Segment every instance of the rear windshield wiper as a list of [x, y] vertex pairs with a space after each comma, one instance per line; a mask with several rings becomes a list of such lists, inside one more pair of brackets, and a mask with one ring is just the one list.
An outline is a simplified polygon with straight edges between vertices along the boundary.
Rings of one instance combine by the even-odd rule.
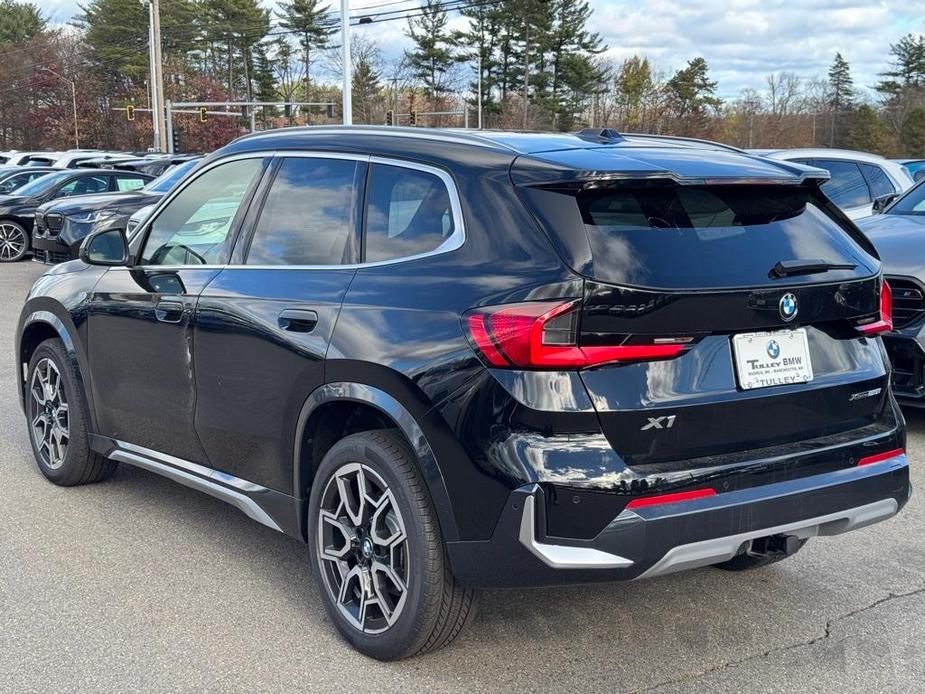
[[855, 264], [845, 263], [835, 263], [819, 259], [797, 259], [778, 261], [769, 272], [769, 278], [773, 279], [804, 274], [812, 274], [824, 272], [831, 270], [851, 270], [857, 267]]

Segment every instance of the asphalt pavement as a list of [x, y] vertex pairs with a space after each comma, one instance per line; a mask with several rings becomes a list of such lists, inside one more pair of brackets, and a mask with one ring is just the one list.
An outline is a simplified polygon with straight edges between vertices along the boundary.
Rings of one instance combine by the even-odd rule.
[[[919, 492], [897, 518], [847, 535], [812, 540], [797, 556], [762, 570], [738, 574], [706, 569], [641, 582], [535, 590], [485, 591], [477, 619], [452, 646], [434, 654], [388, 665], [368, 659], [346, 647], [328, 621], [308, 571], [305, 546], [250, 520], [230, 506], [146, 472], [123, 466], [108, 483], [63, 489], [46, 482], [35, 466], [14, 389], [13, 341], [17, 318], [26, 292], [43, 267], [30, 262], [0, 266], [0, 692], [263, 691], [362, 692], [635, 691], [908, 692], [925, 690], [925, 501]], [[907, 413], [914, 486], [925, 490], [925, 414]]]

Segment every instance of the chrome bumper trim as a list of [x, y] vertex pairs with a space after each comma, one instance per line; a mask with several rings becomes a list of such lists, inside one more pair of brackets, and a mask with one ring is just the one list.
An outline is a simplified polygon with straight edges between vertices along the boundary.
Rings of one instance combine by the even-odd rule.
[[898, 505], [895, 499], [887, 498], [872, 503], [822, 516], [724, 537], [713, 538], [672, 548], [656, 563], [637, 578], [641, 579], [719, 563], [732, 559], [744, 543], [757, 538], [780, 534], [797, 536], [802, 539], [811, 537], [836, 535], [887, 519], [898, 512]]
[[592, 548], [548, 544], [537, 542], [535, 535], [535, 499], [533, 495], [525, 496], [518, 540], [532, 553], [549, 566], [556, 569], [602, 569], [625, 568], [635, 563], [628, 559]]

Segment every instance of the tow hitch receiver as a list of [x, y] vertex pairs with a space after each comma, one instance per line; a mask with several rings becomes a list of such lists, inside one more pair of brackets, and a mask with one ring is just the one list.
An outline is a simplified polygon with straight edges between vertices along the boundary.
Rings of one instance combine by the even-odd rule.
[[801, 541], [796, 535], [790, 535], [778, 534], [769, 536], [757, 538], [751, 541], [750, 545], [747, 550], [747, 554], [753, 556], [789, 556], [797, 552], [801, 546]]

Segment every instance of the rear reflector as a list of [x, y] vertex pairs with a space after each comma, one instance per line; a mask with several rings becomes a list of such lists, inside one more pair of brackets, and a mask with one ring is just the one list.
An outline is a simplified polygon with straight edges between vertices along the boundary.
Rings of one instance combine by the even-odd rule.
[[858, 466], [869, 465], [885, 461], [905, 454], [905, 450], [901, 448], [897, 448], [892, 450], [862, 458], [858, 463]]
[[634, 499], [626, 505], [627, 509], [682, 502], [716, 495], [716, 491], [711, 488], [705, 488], [696, 490], [646, 497]]
[[872, 335], [893, 331], [892, 302], [892, 291], [887, 281], [883, 279], [881, 287], [880, 302], [879, 319], [873, 321], [856, 327], [860, 332], [866, 335]]
[[504, 368], [582, 368], [612, 362], [673, 358], [686, 350], [693, 338], [669, 338], [671, 342], [658, 339], [649, 344], [622, 344], [607, 346], [581, 346], [577, 344], [580, 300], [571, 300], [564, 302], [529, 302], [479, 309], [467, 315], [466, 324], [472, 341], [491, 366]]

